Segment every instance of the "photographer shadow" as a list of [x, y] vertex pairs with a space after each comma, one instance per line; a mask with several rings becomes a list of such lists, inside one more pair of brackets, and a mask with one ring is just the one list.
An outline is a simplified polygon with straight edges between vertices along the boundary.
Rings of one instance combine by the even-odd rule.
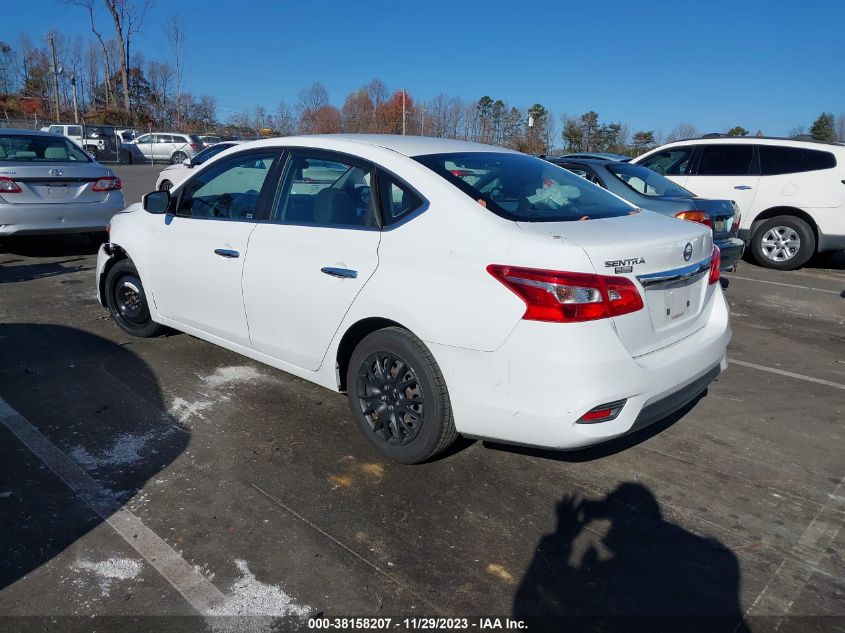
[[529, 623], [531, 630], [669, 631], [748, 632], [739, 603], [740, 572], [736, 555], [716, 539], [695, 535], [663, 518], [658, 501], [643, 484], [626, 482], [602, 499], [596, 500], [566, 496], [557, 505], [558, 526], [556, 531], [543, 537], [516, 593], [513, 608], [514, 616]]

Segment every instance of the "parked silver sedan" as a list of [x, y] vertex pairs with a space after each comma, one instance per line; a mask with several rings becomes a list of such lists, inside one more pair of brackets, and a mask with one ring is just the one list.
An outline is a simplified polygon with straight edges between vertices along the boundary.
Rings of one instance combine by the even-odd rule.
[[105, 230], [112, 216], [125, 207], [121, 181], [110, 169], [96, 162], [78, 146], [65, 137], [55, 134], [29, 130], [1, 129], [0, 134], [0, 237], [40, 233], [100, 232]]

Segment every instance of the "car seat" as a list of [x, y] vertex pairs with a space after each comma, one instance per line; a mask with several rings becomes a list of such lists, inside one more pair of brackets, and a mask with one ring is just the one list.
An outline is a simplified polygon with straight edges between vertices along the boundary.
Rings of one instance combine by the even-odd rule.
[[358, 217], [355, 203], [351, 196], [343, 190], [328, 188], [320, 191], [316, 196], [314, 206], [314, 221], [318, 224], [343, 225], [357, 225], [361, 223]]

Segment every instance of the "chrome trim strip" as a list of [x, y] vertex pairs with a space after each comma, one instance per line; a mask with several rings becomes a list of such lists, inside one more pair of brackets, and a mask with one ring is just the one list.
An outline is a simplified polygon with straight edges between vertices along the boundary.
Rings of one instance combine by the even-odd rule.
[[709, 258], [693, 264], [680, 268], [672, 270], [646, 274], [637, 276], [637, 278], [646, 290], [651, 289], [667, 289], [687, 286], [699, 280], [704, 274], [709, 273], [710, 263]]

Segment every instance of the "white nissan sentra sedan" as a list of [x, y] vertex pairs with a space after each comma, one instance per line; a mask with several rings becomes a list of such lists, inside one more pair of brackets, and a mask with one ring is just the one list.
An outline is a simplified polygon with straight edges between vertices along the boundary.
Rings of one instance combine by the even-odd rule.
[[[719, 282], [719, 253], [706, 226], [639, 210], [589, 182], [538, 158], [491, 146], [432, 138], [340, 135], [266, 139], [229, 148], [169, 191], [155, 191], [111, 220], [111, 238], [98, 252], [97, 278], [99, 297], [123, 331], [139, 336], [154, 336], [169, 326], [347, 395], [354, 418], [370, 442], [391, 459], [409, 464], [426, 460], [446, 448], [458, 434], [554, 449], [576, 449], [617, 437], [665, 417], [700, 395], [726, 365], [726, 348], [731, 334], [726, 303]], [[333, 179], [302, 188], [303, 172], [325, 164], [345, 166]]]
[[88, 232], [93, 233], [105, 231], [110, 217], [125, 207], [120, 180], [111, 170], [96, 162], [76, 144], [61, 135], [29, 130], [1, 129], [0, 134], [0, 237], [4, 236], [46, 233]]

